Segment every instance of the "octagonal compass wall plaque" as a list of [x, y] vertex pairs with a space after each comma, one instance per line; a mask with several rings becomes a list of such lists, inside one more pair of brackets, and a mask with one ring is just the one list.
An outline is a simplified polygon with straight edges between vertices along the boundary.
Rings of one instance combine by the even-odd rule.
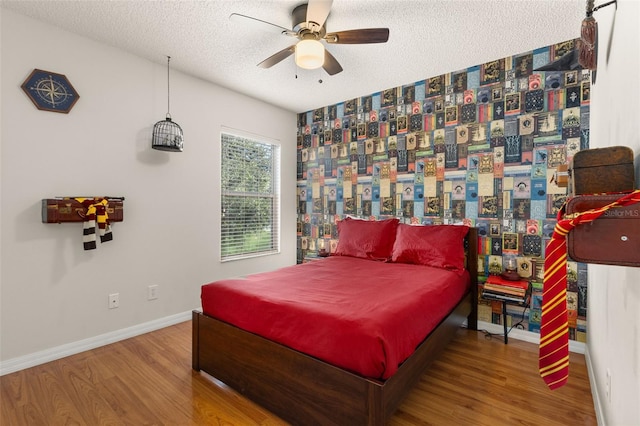
[[29, 97], [36, 107], [41, 110], [63, 113], [68, 113], [80, 97], [65, 75], [37, 69], [35, 69], [24, 82], [21, 87]]

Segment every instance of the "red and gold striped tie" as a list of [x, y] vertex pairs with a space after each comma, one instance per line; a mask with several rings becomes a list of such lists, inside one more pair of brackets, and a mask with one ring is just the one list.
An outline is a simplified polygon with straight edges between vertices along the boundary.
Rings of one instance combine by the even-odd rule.
[[558, 213], [558, 220], [551, 239], [546, 248], [545, 255], [542, 305], [541, 332], [539, 351], [539, 365], [540, 375], [551, 390], [561, 387], [567, 382], [569, 371], [567, 303], [566, 299], [567, 281], [566, 264], [567, 258], [566, 237], [575, 226], [593, 221], [610, 208], [618, 206], [624, 206], [640, 202], [640, 190], [636, 190], [606, 206], [582, 212], [570, 218], [563, 218], [564, 208]]

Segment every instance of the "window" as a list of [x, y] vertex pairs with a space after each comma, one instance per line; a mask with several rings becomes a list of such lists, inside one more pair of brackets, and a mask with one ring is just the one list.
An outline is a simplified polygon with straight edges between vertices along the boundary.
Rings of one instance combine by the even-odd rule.
[[223, 132], [221, 138], [221, 183], [221, 260], [225, 261], [275, 253], [279, 252], [280, 188], [279, 182], [280, 168], [280, 146], [270, 142], [266, 142]]

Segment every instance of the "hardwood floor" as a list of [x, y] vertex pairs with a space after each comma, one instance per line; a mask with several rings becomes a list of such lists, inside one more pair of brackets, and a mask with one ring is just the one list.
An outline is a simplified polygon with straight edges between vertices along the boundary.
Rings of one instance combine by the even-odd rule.
[[[280, 425], [284, 422], [210, 377], [191, 370], [191, 323], [187, 322], [1, 377], [0, 425], [64, 425]], [[537, 345], [512, 339], [505, 345], [499, 337], [487, 340], [481, 332], [460, 329], [455, 339], [408, 396], [391, 420], [391, 425], [585, 425], [597, 425], [584, 356], [571, 353], [571, 376], [567, 385], [557, 391], [549, 391], [537, 374]]]

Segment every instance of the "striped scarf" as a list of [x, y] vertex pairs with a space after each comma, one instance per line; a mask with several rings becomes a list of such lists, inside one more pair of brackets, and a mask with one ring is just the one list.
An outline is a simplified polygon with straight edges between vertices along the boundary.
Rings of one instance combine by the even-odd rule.
[[87, 209], [84, 217], [83, 230], [83, 240], [84, 250], [91, 250], [96, 249], [96, 221], [97, 219], [101, 243], [113, 240], [113, 238], [106, 208], [108, 204], [108, 200], [104, 198], [74, 198], [79, 202]]
[[[564, 216], [564, 206], [560, 211], [553, 235], [546, 248], [545, 254], [541, 325], [541, 335], [539, 347], [539, 371], [542, 378], [550, 389], [555, 389], [561, 387], [567, 382], [569, 374], [568, 323], [567, 300], [566, 296], [567, 286], [567, 257], [566, 238], [570, 231], [579, 225], [594, 221], [606, 211], [615, 207], [625, 206], [640, 202], [640, 189], [625, 195], [621, 194], [621, 198], [606, 206]], [[592, 244], [598, 244], [597, 240]]]

